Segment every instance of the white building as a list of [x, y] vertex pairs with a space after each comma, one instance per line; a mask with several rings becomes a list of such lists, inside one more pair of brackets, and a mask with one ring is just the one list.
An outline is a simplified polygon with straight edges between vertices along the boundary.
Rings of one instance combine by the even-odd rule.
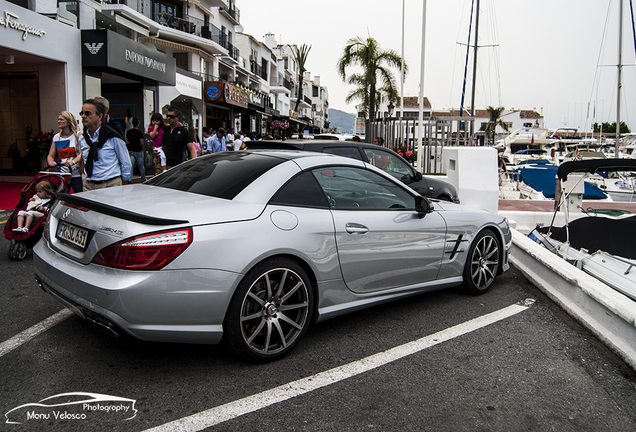
[[[266, 35], [263, 42], [241, 32], [240, 13], [234, 0], [151, 0], [83, 1], [49, 0], [0, 0], [0, 17], [31, 29], [28, 34], [4, 22], [0, 27], [0, 90], [3, 105], [0, 110], [0, 153], [5, 154], [14, 141], [23, 155], [27, 149], [27, 128], [33, 136], [40, 130], [55, 131], [57, 114], [64, 110], [78, 113], [83, 100], [100, 94], [110, 100], [110, 116], [121, 123], [130, 115], [137, 117], [145, 129], [153, 112], [165, 112], [168, 106], [176, 106], [183, 112], [182, 123], [200, 130], [202, 126], [231, 128], [263, 134], [273, 133], [273, 120], [286, 121], [292, 131], [302, 131], [312, 126], [315, 118], [323, 125], [321, 111], [325, 113], [328, 107], [326, 89], [308, 78], [300, 99], [298, 113], [293, 111], [298, 95], [298, 68], [293, 59], [293, 47], [277, 44], [273, 34]], [[317, 99], [313, 96], [313, 86], [320, 88]]]

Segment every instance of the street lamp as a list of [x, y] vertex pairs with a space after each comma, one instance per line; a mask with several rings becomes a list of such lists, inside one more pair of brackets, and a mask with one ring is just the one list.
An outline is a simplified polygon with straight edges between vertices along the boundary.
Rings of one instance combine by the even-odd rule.
[[388, 108], [388, 111], [389, 117], [392, 117], [395, 107], [395, 105], [391, 102], [390, 102], [387, 108]]

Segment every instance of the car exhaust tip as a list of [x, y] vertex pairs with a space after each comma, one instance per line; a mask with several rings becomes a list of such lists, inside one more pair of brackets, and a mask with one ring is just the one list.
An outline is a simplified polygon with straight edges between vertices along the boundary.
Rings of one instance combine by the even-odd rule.
[[111, 336], [118, 338], [121, 336], [119, 332], [118, 333], [117, 328], [113, 323], [107, 322], [101, 322], [97, 320], [91, 318], [87, 318], [87, 320], [93, 323], [99, 327], [97, 328], [99, 328], [104, 331]]

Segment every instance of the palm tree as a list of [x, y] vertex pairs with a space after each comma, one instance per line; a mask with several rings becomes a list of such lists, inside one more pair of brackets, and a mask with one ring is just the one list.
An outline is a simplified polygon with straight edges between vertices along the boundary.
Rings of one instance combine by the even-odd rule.
[[492, 134], [492, 145], [494, 145], [495, 134], [495, 130], [497, 126], [501, 126], [504, 130], [509, 131], [507, 125], [501, 119], [501, 115], [505, 109], [504, 107], [496, 107], [488, 106], [486, 109], [489, 115], [489, 122], [482, 128], [486, 133], [487, 138]]
[[[397, 98], [397, 91], [395, 79], [388, 67], [401, 68], [402, 58], [395, 50], [382, 50], [375, 39], [369, 37], [365, 39], [357, 37], [349, 40], [337, 65], [338, 72], [342, 79], [352, 85], [358, 86], [355, 90], [351, 91], [347, 97], [346, 102], [357, 100], [361, 101], [369, 118], [373, 119], [376, 115], [376, 106], [383, 101], [395, 102]], [[354, 65], [362, 66], [362, 73], [355, 73], [346, 78], [346, 69]], [[378, 74], [382, 85], [378, 88]], [[405, 63], [404, 68], [405, 75], [408, 69]]]
[[308, 46], [304, 44], [299, 47], [294, 46], [292, 50], [294, 59], [298, 66], [299, 76], [299, 86], [297, 98], [294, 110], [297, 112], [299, 107], [300, 101], [303, 96], [302, 94], [304, 74], [306, 70], [305, 65], [307, 60], [308, 54], [312, 46]]

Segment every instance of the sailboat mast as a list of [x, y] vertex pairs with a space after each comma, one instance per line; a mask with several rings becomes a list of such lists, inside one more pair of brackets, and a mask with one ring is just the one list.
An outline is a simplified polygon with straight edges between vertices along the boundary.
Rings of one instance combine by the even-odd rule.
[[476, 80], [477, 64], [478, 37], [479, 25], [479, 18], [480, 0], [476, 0], [476, 11], [475, 28], [474, 47], [473, 72], [472, 89], [471, 112], [471, 116], [473, 119], [471, 122], [471, 128], [470, 135], [472, 141], [474, 138], [474, 127], [475, 105]]
[[615, 150], [615, 157], [619, 158], [620, 129], [620, 111], [621, 105], [622, 69], [622, 44], [623, 22], [623, 0], [620, 0], [619, 5], [619, 27], [618, 44], [618, 80], [617, 103], [617, 116], [616, 127]]
[[474, 8], [475, 0], [471, 1], [471, 8], [468, 38], [466, 45], [466, 52], [464, 73], [463, 80], [461, 97], [460, 104], [460, 109], [459, 116], [463, 117], [465, 97], [465, 94], [467, 78], [468, 66], [470, 50], [470, 45], [472, 33], [472, 28]]

